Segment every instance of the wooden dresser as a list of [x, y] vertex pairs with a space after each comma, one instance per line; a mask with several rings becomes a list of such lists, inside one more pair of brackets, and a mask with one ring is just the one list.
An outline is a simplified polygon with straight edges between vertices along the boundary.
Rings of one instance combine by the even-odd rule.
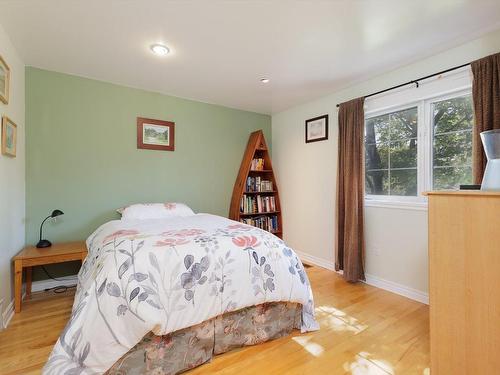
[[429, 200], [430, 325], [431, 363], [431, 375], [438, 375], [486, 375], [500, 374], [500, 192], [461, 191], [459, 192], [433, 192], [427, 193]]

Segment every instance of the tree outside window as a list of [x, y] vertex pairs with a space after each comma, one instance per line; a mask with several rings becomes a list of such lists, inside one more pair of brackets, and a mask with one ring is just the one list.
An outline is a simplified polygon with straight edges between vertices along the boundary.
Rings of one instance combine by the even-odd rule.
[[[420, 187], [427, 190], [456, 189], [461, 184], [470, 184], [472, 180], [472, 138], [473, 116], [471, 95], [467, 94], [441, 100], [423, 101], [415, 106], [367, 118], [365, 122], [365, 189], [367, 195], [382, 196], [397, 196], [416, 197], [419, 193], [419, 181], [424, 184]], [[418, 119], [418, 113], [430, 113], [429, 119]], [[424, 151], [431, 154], [424, 158], [420, 153]], [[424, 127], [423, 131], [419, 132], [419, 126]], [[420, 163], [419, 160], [426, 160], [428, 163]], [[420, 144], [427, 147], [419, 147]]]

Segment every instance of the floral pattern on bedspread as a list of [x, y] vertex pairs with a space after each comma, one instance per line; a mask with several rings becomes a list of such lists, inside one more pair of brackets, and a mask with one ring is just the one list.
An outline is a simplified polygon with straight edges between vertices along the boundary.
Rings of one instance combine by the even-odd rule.
[[89, 252], [80, 272], [72, 315], [44, 368], [44, 374], [98, 374], [104, 372], [133, 347], [151, 330], [159, 336], [193, 326], [219, 315], [247, 307], [275, 301], [289, 301], [303, 304], [301, 328], [303, 332], [319, 329], [315, 320], [311, 288], [303, 267], [296, 254], [277, 237], [260, 229], [240, 224], [218, 216], [199, 214], [194, 216], [165, 219], [112, 221], [103, 225], [92, 234], [87, 241]]
[[301, 315], [302, 307], [296, 303], [272, 302], [250, 307], [220, 316], [215, 319], [215, 327], [214, 354], [221, 354], [240, 347], [259, 344], [271, 340], [289, 335], [294, 328], [300, 329], [301, 323]]
[[198, 366], [208, 361], [212, 358], [214, 339], [214, 324], [212, 319], [192, 327], [186, 328], [167, 335], [157, 336], [152, 333], [147, 335], [132, 349], [115, 363], [111, 369], [105, 373], [108, 375], [144, 375], [148, 374], [155, 375], [172, 375]]
[[301, 306], [294, 303], [274, 302], [246, 308], [214, 318], [197, 325], [162, 336], [157, 336], [152, 333], [147, 334], [137, 345], [115, 363], [105, 375], [172, 375], [191, 369], [211, 360], [213, 355], [224, 353], [233, 349], [248, 345], [252, 345], [279, 338], [290, 334], [293, 328], [300, 328], [300, 318]]

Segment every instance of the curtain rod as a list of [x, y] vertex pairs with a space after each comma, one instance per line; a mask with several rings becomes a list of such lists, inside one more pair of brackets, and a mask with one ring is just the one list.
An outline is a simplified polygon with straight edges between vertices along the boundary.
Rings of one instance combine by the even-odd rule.
[[[418, 89], [419, 85], [419, 81], [420, 81], [439, 75], [455, 70], [465, 67], [471, 64], [470, 62], [465, 64], [464, 64], [451, 68], [432, 74], [398, 85], [376, 92], [370, 94], [363, 97], [366, 99], [366, 98], [381, 94], [407, 85], [415, 84]], [[340, 107], [340, 103], [335, 106]]]

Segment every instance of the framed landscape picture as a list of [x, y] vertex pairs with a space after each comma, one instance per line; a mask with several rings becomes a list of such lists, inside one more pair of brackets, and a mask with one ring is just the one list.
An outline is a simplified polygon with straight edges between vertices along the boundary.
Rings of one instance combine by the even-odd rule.
[[16, 156], [17, 129], [17, 125], [11, 120], [6, 116], [2, 116], [2, 129], [1, 150], [2, 154], [14, 157]]
[[305, 142], [307, 143], [325, 140], [329, 139], [328, 138], [328, 115], [324, 115], [322, 116], [316, 117], [305, 121]]
[[173, 122], [137, 117], [137, 149], [144, 149], [159, 150], [170, 151], [174, 151], [174, 137], [175, 123]]
[[10, 73], [10, 70], [8, 66], [2, 57], [1, 55], [0, 58], [0, 101], [4, 103], [4, 104], [8, 104], [9, 96]]

